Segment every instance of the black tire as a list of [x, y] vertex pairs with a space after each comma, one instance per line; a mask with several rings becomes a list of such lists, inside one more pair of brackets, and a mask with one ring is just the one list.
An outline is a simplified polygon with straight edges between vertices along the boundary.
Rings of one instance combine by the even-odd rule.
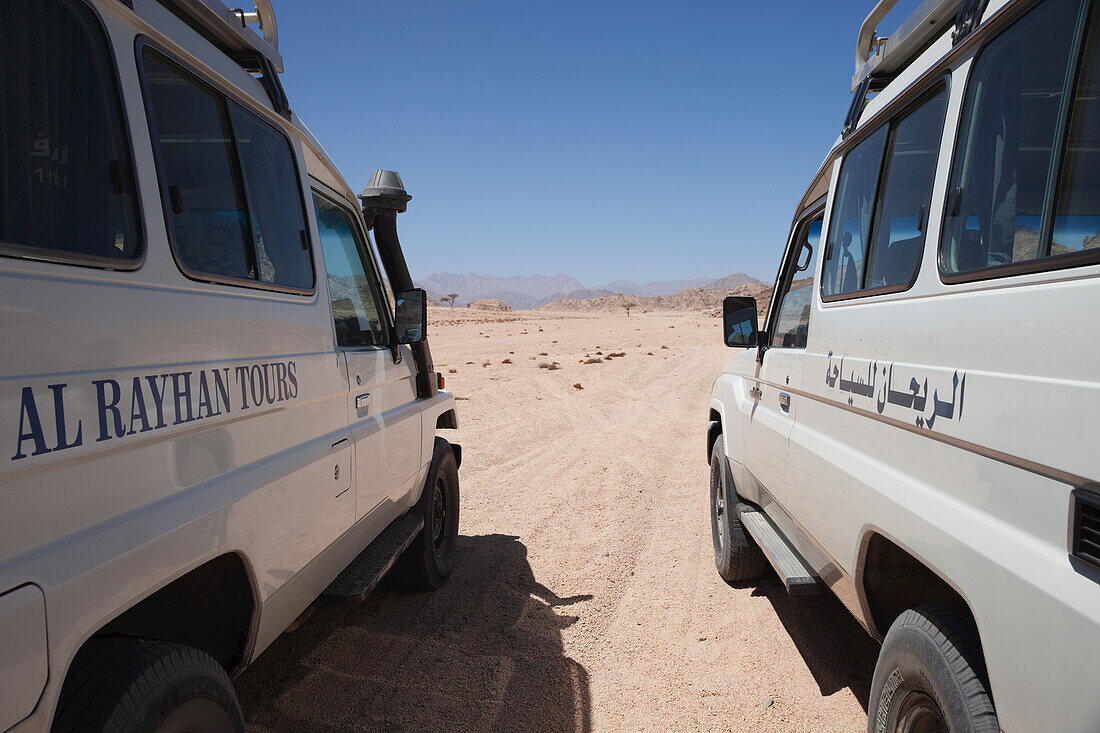
[[905, 611], [892, 624], [885, 638], [875, 669], [870, 695], [867, 733], [918, 733], [937, 731], [956, 733], [996, 733], [1000, 730], [989, 687], [983, 656], [977, 631], [965, 610], [938, 604], [932, 604]]
[[449, 443], [444, 439], [436, 437], [433, 458], [422, 495], [414, 510], [424, 517], [424, 528], [399, 559], [396, 577], [402, 587], [415, 590], [433, 590], [440, 587], [454, 568], [459, 519], [459, 479], [456, 459]]
[[751, 537], [745, 530], [736, 513], [738, 498], [728, 467], [723, 441], [720, 436], [715, 442], [711, 456], [710, 489], [710, 511], [715, 563], [720, 576], [729, 583], [739, 583], [755, 580], [765, 572], [768, 566], [766, 559]]
[[214, 659], [200, 650], [179, 644], [116, 637], [90, 640], [78, 653], [65, 680], [52, 729], [55, 733], [89, 733], [102, 731], [117, 733], [244, 733], [243, 717], [235, 691], [226, 673]]

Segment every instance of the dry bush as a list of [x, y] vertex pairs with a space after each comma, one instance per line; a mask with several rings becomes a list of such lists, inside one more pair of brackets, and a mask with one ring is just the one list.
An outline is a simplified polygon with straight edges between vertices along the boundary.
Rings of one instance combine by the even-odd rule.
[[590, 364], [603, 363], [603, 359], [598, 357], [588, 358], [588, 359], [584, 360], [583, 364]]
[[607, 359], [625, 357], [626, 353], [624, 352], [612, 352], [607, 355]]
[[578, 390], [582, 390], [584, 389], [580, 382], [573, 384], [573, 387]]
[[502, 364], [511, 364], [513, 363], [511, 359], [507, 358], [505, 358], [502, 362]]
[[546, 352], [539, 352], [538, 356], [546, 356], [549, 354]]
[[561, 369], [560, 363], [556, 362], [540, 362], [537, 366], [541, 369], [546, 369], [551, 371]]

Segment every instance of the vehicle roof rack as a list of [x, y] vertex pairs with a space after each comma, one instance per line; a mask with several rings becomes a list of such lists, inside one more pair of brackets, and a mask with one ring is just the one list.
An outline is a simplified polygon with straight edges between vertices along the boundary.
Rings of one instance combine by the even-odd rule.
[[[278, 30], [270, 0], [253, 0], [254, 10], [230, 9], [218, 0], [161, 0], [162, 4], [211, 42], [229, 55], [235, 57], [241, 54], [251, 55], [258, 53], [268, 60], [276, 72], [283, 73], [283, 60], [278, 49]], [[249, 25], [259, 25], [262, 35], [257, 34]]]
[[[231, 9], [218, 0], [161, 0], [162, 4], [196, 31], [249, 72], [258, 74], [275, 110], [285, 117], [290, 118], [290, 107], [278, 75], [284, 71], [283, 60], [278, 48], [278, 29], [270, 0], [252, 0], [253, 10]], [[257, 25], [262, 35], [256, 33], [250, 25]]]
[[[970, 0], [924, 0], [908, 19], [903, 22], [891, 36], [879, 37], [874, 34], [877, 27], [899, 0], [879, 0], [861, 26], [857, 40], [855, 71], [851, 84], [851, 91], [855, 92], [864, 79], [870, 78], [869, 88], [874, 92], [881, 89], [918, 55], [922, 52], [950, 26], [955, 23], [961, 8], [977, 4]], [[976, 26], [976, 19], [970, 18], [969, 22]]]

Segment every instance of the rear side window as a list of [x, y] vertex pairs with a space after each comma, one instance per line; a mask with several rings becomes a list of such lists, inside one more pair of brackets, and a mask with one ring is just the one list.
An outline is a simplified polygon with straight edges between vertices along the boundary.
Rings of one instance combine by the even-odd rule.
[[158, 148], [162, 190], [164, 194], [172, 245], [183, 269], [194, 278], [218, 281], [252, 281], [280, 289], [311, 290], [314, 280], [298, 174], [289, 141], [279, 130], [149, 48], [142, 53], [151, 125]]
[[1095, 16], [1089, 24], [1083, 47], [1083, 60], [1075, 89], [1071, 85], [1078, 55], [1073, 53], [1082, 7], [1080, 0], [1048, 0], [983, 47], [970, 74], [951, 177], [939, 265], [947, 281], [977, 279], [1100, 261], [1100, 71], [1097, 67], [1098, 22]]
[[113, 65], [102, 27], [88, 7], [75, 0], [2, 0], [0, 10], [0, 249], [13, 254], [118, 267], [135, 266], [142, 249], [130, 154]]
[[1086, 39], [1084, 58], [1070, 116], [1069, 135], [1058, 187], [1053, 225], [1053, 241], [1050, 254], [1055, 255], [1084, 250], [1100, 251], [1100, 12], [1094, 10]]
[[906, 290], [915, 278], [923, 249], [927, 217], [947, 103], [947, 91], [943, 87], [904, 116], [881, 127], [846, 154], [841, 171], [825, 254], [822, 289], [823, 296], [837, 297]]
[[863, 279], [865, 254], [870, 237], [875, 194], [882, 157], [889, 129], [884, 125], [845, 155], [838, 183], [835, 203], [826, 248], [822, 287], [823, 295], [830, 296], [856, 292], [863, 288]]

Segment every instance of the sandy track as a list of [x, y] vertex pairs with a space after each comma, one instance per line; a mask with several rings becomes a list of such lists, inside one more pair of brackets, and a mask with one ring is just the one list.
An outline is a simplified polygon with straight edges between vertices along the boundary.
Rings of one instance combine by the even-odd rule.
[[[706, 498], [705, 422], [710, 384], [730, 353], [721, 346], [717, 319], [685, 314], [491, 314], [433, 310], [433, 354], [458, 401], [461, 428], [453, 437], [463, 444], [461, 534], [457, 570], [442, 590], [427, 595], [386, 588], [356, 607], [322, 607], [300, 630], [284, 635], [237, 680], [250, 731], [285, 730], [613, 730], [862, 731], [866, 725], [866, 699], [877, 648], [832, 595], [792, 599], [772, 575], [754, 587], [732, 588], [720, 580], [713, 567]], [[580, 364], [598, 352], [627, 354], [601, 363]], [[540, 362], [559, 363], [561, 369], [539, 369]]]

